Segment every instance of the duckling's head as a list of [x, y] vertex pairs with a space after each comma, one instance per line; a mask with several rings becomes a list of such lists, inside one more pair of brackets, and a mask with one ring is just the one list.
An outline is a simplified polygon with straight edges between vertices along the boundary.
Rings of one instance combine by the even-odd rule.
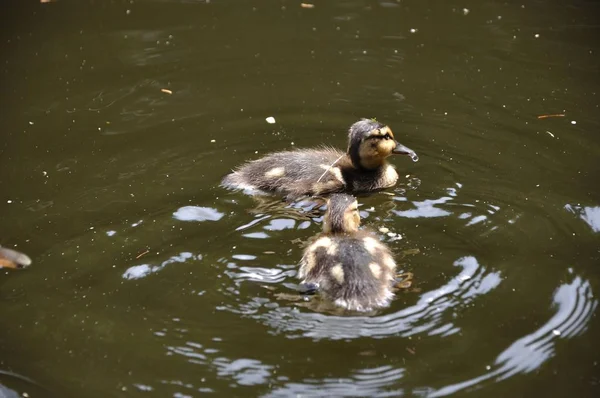
[[393, 154], [398, 154], [409, 155], [413, 161], [419, 160], [416, 154], [413, 150], [401, 144], [395, 140], [392, 130], [387, 126], [373, 119], [361, 119], [350, 127], [349, 131], [348, 152], [354, 166], [358, 168], [371, 169], [376, 169], [384, 164], [386, 158]]
[[9, 268], [22, 268], [26, 267], [30, 265], [32, 261], [28, 256], [24, 254], [11, 249], [0, 247], [0, 268], [6, 267]]
[[357, 231], [360, 224], [360, 216], [358, 210], [358, 205], [356, 200], [353, 196], [345, 194], [334, 194], [329, 197], [327, 210], [324, 217], [323, 224], [323, 231], [326, 233], [353, 233]]

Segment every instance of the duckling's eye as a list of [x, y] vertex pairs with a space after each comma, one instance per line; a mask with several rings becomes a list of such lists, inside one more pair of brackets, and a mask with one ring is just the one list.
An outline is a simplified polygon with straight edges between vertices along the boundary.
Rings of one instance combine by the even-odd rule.
[[391, 137], [389, 133], [387, 134], [386, 134], [382, 137], [386, 140], [392, 139], [391, 138]]

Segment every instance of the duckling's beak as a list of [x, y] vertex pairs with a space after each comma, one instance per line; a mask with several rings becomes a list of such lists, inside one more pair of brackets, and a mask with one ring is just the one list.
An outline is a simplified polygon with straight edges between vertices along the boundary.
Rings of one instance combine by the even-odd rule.
[[418, 158], [417, 154], [411, 149], [403, 145], [396, 141], [396, 146], [391, 153], [396, 154], [408, 155], [412, 160], [416, 162]]

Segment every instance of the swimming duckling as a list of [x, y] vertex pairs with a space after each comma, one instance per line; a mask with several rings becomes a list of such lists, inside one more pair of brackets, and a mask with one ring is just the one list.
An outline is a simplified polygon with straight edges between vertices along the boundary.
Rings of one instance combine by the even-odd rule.
[[359, 231], [360, 219], [356, 198], [346, 194], [332, 194], [328, 201], [328, 207], [323, 222], [323, 232], [305, 249], [300, 265], [298, 277], [303, 280], [300, 285], [303, 291], [318, 290], [320, 294], [337, 306], [353, 311], [368, 311], [388, 306], [393, 296], [392, 290], [395, 280], [396, 265], [389, 250], [374, 234], [367, 231]]
[[248, 162], [223, 178], [222, 185], [227, 188], [272, 192], [286, 195], [288, 200], [293, 200], [306, 195], [326, 195], [336, 192], [368, 192], [396, 185], [398, 175], [394, 167], [386, 162], [386, 158], [393, 154], [409, 155], [415, 161], [419, 160], [416, 153], [395, 140], [391, 128], [372, 119], [363, 119], [350, 126], [348, 137], [348, 147], [346, 153], [333, 148], [302, 149], [272, 153], [260, 159]]
[[24, 268], [30, 265], [32, 261], [28, 256], [24, 254], [8, 248], [4, 248], [0, 246], [0, 268], [6, 267], [7, 268]]

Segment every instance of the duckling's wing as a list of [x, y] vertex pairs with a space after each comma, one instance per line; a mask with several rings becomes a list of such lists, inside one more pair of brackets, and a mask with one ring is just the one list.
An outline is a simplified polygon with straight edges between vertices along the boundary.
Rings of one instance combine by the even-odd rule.
[[247, 163], [224, 178], [222, 185], [231, 188], [281, 192], [295, 196], [315, 193], [315, 183], [328, 183], [331, 188], [344, 189], [344, 182], [333, 173], [328, 173], [331, 164], [344, 155], [341, 151], [331, 148], [320, 148], [318, 149], [305, 149], [272, 153], [262, 158]]

